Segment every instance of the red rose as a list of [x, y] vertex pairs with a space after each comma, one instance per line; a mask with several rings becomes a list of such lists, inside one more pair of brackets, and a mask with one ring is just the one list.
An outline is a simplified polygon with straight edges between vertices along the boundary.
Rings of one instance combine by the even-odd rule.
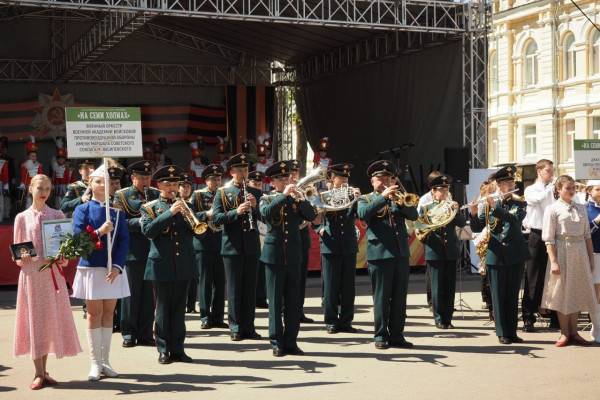
[[90, 233], [90, 235], [93, 241], [98, 241], [98, 239], [99, 239], [97, 234], [96, 231], [94, 231]]
[[101, 241], [97, 241], [95, 244], [95, 248], [96, 250], [100, 250], [104, 247], [102, 242]]
[[90, 234], [94, 233], [95, 230], [94, 229], [91, 225], [87, 225], [86, 228], [86, 232]]

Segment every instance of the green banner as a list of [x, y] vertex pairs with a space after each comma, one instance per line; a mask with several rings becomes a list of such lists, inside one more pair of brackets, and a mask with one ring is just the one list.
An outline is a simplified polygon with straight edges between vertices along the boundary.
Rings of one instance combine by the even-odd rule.
[[585, 140], [578, 139], [574, 140], [574, 150], [578, 151], [579, 150], [600, 150], [600, 140]]
[[66, 107], [66, 122], [79, 122], [100, 121], [104, 122], [115, 121], [141, 121], [141, 115], [140, 108], [132, 107], [119, 107], [115, 108], [109, 107]]

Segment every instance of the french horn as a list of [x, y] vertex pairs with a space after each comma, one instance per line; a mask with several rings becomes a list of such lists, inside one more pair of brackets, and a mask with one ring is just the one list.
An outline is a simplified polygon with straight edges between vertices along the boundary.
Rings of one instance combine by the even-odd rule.
[[319, 183], [328, 180], [327, 168], [321, 166], [316, 168], [309, 174], [298, 181], [296, 185], [297, 191], [301, 193], [303, 198], [308, 201], [318, 212], [332, 212], [344, 210], [353, 206], [358, 199], [354, 194], [355, 188], [346, 184], [343, 185], [339, 188], [331, 188], [330, 190], [319, 192], [317, 187]]
[[421, 241], [425, 240], [430, 233], [449, 224], [455, 217], [459, 209], [458, 207], [454, 207], [454, 202], [450, 200], [445, 200], [428, 209], [424, 214], [419, 217], [415, 223], [415, 236]]

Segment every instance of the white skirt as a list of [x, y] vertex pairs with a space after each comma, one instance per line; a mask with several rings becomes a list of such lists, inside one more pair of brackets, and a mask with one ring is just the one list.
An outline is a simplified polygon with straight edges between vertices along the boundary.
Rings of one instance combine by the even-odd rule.
[[76, 273], [73, 284], [73, 292], [72, 297], [81, 299], [90, 300], [118, 299], [130, 296], [130, 292], [128, 280], [125, 271], [117, 276], [111, 284], [106, 280], [107, 268], [101, 267], [78, 267]]

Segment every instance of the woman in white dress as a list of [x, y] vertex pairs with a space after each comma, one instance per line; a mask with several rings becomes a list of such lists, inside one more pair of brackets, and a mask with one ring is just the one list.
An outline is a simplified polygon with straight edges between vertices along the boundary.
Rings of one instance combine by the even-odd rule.
[[556, 343], [556, 347], [563, 347], [571, 343], [581, 345], [587, 345], [591, 344], [578, 334], [577, 327], [579, 313], [583, 311], [592, 312], [596, 307], [596, 300], [592, 275], [594, 263], [592, 242], [586, 207], [575, 202], [575, 181], [569, 176], [563, 175], [558, 178], [555, 191], [558, 195], [558, 200], [545, 210], [542, 237], [547, 246], [550, 268], [547, 268], [541, 308], [557, 311], [561, 332], [561, 336]]
[[[75, 210], [73, 216], [73, 231], [75, 235], [85, 231], [90, 225], [95, 231], [102, 243], [102, 248], [94, 251], [84, 258], [80, 259], [74, 281], [73, 288], [73, 297], [85, 300], [87, 309], [87, 335], [90, 348], [91, 368], [87, 378], [91, 381], [99, 380], [102, 374], [109, 377], [114, 377], [118, 376], [117, 372], [112, 368], [109, 362], [109, 356], [113, 325], [113, 317], [117, 299], [130, 296], [129, 286], [127, 276], [123, 271], [129, 245], [129, 233], [124, 215], [116, 209], [110, 209], [110, 221], [106, 221], [105, 206], [105, 176], [107, 172], [103, 166], [94, 171], [90, 177], [90, 186], [92, 194], [92, 200], [78, 206]], [[107, 237], [110, 233], [112, 240], [112, 266], [108, 267]]]

